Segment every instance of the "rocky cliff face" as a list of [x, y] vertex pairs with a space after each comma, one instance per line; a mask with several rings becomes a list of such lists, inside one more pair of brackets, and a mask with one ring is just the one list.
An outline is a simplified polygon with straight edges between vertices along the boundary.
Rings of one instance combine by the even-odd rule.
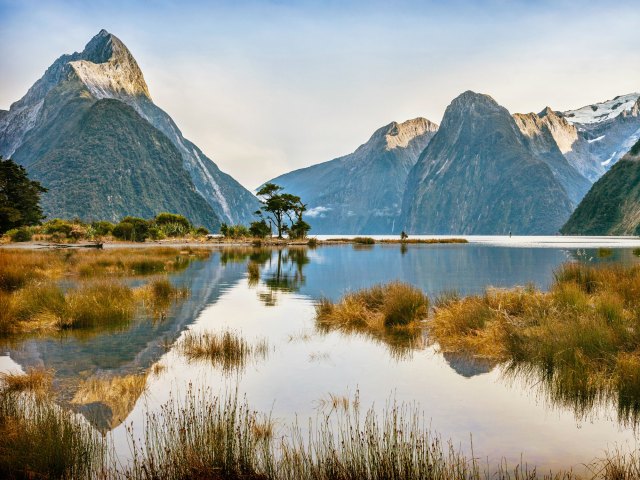
[[511, 231], [515, 234], [555, 234], [572, 212], [572, 203], [565, 189], [550, 166], [530, 149], [531, 140], [524, 135], [508, 111], [496, 103], [491, 97], [468, 91], [453, 100], [446, 111], [441, 126], [409, 174], [403, 205], [404, 223], [409, 232], [435, 234], [504, 234]]
[[344, 233], [355, 234], [388, 234], [399, 233], [402, 227], [399, 222], [402, 200], [408, 173], [437, 130], [438, 126], [423, 117], [400, 123], [393, 122], [377, 130], [368, 141], [349, 155], [285, 174], [269, 181], [284, 187], [286, 191], [300, 196], [308, 205], [307, 220], [312, 226], [312, 232], [316, 234]]
[[539, 114], [532, 113], [526, 114], [514, 114], [513, 117], [520, 130], [527, 140], [527, 147], [531, 153], [544, 161], [551, 169], [557, 180], [562, 184], [574, 206], [580, 202], [591, 186], [591, 182], [581, 174], [563, 155], [563, 151], [568, 152], [578, 143], [579, 139], [576, 128], [547, 107], [544, 111]]
[[[189, 190], [203, 199], [208, 211], [202, 213], [201, 217], [213, 216], [212, 226], [220, 220], [233, 223], [248, 222], [257, 206], [256, 198], [232, 178], [224, 173], [194, 145], [183, 137], [180, 131], [170, 117], [153, 103], [143, 75], [134, 58], [124, 44], [114, 35], [102, 30], [88, 43], [83, 51], [61, 56], [29, 90], [23, 98], [13, 104], [8, 112], [0, 115], [0, 154], [6, 157], [13, 157], [28, 168], [37, 163], [40, 173], [47, 168], [43, 163], [44, 153], [58, 148], [65, 136], [77, 134], [72, 127], [85, 112], [87, 105], [105, 99], [116, 100], [134, 109], [140, 121], [151, 125], [170, 141], [182, 161], [181, 170], [187, 173]], [[75, 165], [67, 165], [68, 169], [57, 173], [62, 176], [83, 175], [83, 167], [91, 163], [79, 158]], [[66, 195], [64, 191], [56, 190], [54, 182], [48, 196]], [[51, 215], [74, 215], [73, 211], [46, 211]], [[129, 198], [129, 204], [136, 204], [137, 198]], [[86, 183], [85, 187], [89, 193], [93, 185]], [[174, 191], [175, 198], [180, 198], [182, 192]], [[114, 153], [121, 154], [126, 149], [115, 149]], [[110, 125], [106, 123], [102, 127], [109, 131]], [[92, 155], [98, 154], [96, 149], [91, 149]], [[150, 203], [151, 210], [157, 209]]]
[[562, 234], [583, 235], [640, 235], [640, 140], [613, 167], [596, 182], [562, 229]]

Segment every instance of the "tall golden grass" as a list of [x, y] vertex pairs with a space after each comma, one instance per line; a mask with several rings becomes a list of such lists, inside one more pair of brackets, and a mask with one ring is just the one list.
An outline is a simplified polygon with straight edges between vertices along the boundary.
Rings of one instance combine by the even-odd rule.
[[488, 290], [482, 295], [456, 299], [437, 305], [428, 326], [429, 335], [446, 351], [459, 351], [500, 362], [506, 362], [509, 370], [526, 376], [542, 386], [553, 401], [570, 405], [578, 411], [587, 411], [595, 403], [606, 400], [616, 402], [622, 419], [637, 421], [640, 407], [640, 266], [627, 267], [619, 265], [598, 266], [570, 263], [562, 266], [555, 273], [555, 279], [548, 293], [530, 287], [505, 290]]
[[347, 333], [359, 333], [383, 342], [387, 345], [394, 356], [403, 357], [422, 345], [422, 334], [423, 322], [427, 319], [429, 304], [429, 300], [421, 290], [411, 285], [400, 282], [393, 282], [388, 284], [375, 286], [346, 294], [337, 302], [322, 298], [316, 305], [316, 326], [322, 332], [339, 331]]

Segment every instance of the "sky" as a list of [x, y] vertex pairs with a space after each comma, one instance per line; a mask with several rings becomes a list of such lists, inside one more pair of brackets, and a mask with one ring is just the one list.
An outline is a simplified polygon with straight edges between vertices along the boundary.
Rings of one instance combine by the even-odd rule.
[[486, 0], [482, 1], [229, 1], [94, 1], [0, 0], [0, 110], [19, 99], [58, 56], [80, 50], [103, 27], [125, 42], [142, 69], [154, 102], [170, 114], [185, 135], [222, 168], [251, 190], [277, 175], [350, 153], [383, 124], [423, 116], [439, 124], [449, 102], [466, 89], [488, 94], [512, 112], [538, 112], [548, 105], [557, 111], [575, 108], [640, 90], [640, 5], [636, 2]]

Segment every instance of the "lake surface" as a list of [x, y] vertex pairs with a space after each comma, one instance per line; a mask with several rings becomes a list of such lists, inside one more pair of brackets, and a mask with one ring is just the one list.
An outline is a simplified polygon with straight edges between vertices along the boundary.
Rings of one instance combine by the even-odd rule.
[[[191, 297], [171, 308], [165, 320], [142, 318], [123, 330], [27, 339], [7, 347], [0, 369], [39, 366], [56, 369], [55, 384], [62, 391], [61, 400], [71, 400], [81, 379], [148, 373], [145, 393], [138, 398], [126, 398], [126, 422], [114, 421], [112, 406], [98, 402], [78, 408], [98, 429], [110, 431], [118, 452], [126, 459], [128, 452], [125, 427], [130, 424], [139, 433], [146, 413], [172, 398], [179, 398], [189, 387], [208, 388], [215, 394], [237, 390], [254, 409], [269, 413], [281, 425], [319, 415], [331, 395], [353, 397], [357, 392], [362, 409], [383, 407], [388, 400], [417, 403], [434, 431], [468, 452], [472, 437], [475, 456], [497, 462], [504, 458], [514, 466], [524, 453], [525, 461], [542, 469], [576, 467], [601, 455], [608, 447], [636, 445], [637, 437], [634, 426], [620, 421], [614, 405], [601, 405], [580, 413], [568, 406], [554, 405], [530, 379], [506, 376], [501, 367], [441, 353], [425, 340], [400, 351], [386, 342], [359, 335], [320, 332], [315, 327], [314, 302], [325, 296], [336, 301], [344, 292], [393, 280], [403, 280], [422, 288], [432, 299], [441, 293], [454, 290], [462, 294], [481, 293], [485, 288], [533, 284], [543, 289], [551, 283], [554, 269], [566, 261], [635, 263], [640, 260], [629, 247], [598, 252], [593, 243], [571, 248], [519, 242], [517, 246], [480, 241], [468, 244], [419, 245], [325, 246], [312, 250], [303, 247], [286, 249], [216, 248], [208, 260], [193, 262], [186, 270], [170, 277], [173, 283], [190, 287]], [[266, 358], [252, 360], [245, 368], [230, 375], [206, 362], [189, 362], [174, 345], [189, 330], [214, 333], [232, 329], [251, 343], [266, 339], [270, 348]], [[249, 261], [259, 265], [260, 281], [250, 280], [247, 271]]]

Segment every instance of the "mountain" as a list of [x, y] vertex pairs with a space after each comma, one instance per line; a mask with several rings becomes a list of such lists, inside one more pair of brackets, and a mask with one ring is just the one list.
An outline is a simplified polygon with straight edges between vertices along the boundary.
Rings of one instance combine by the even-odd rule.
[[216, 229], [221, 221], [232, 223], [248, 222], [258, 204], [254, 196], [231, 177], [223, 172], [193, 144], [185, 139], [169, 115], [154, 104], [140, 68], [126, 46], [114, 35], [102, 30], [88, 43], [83, 51], [59, 57], [20, 100], [11, 105], [11, 110], [0, 113], [0, 155], [12, 158], [25, 167], [33, 178], [40, 180], [50, 190], [43, 198], [43, 209], [48, 216], [80, 217], [85, 219], [106, 218], [114, 220], [126, 214], [148, 216], [167, 210], [189, 216], [195, 222]]
[[561, 148], [566, 150], [566, 145], [578, 138], [576, 128], [548, 107], [539, 114], [532, 113], [526, 114], [514, 114], [513, 117], [520, 130], [524, 135], [528, 142], [527, 146], [530, 152], [545, 162], [551, 169], [555, 177], [562, 185], [575, 206], [580, 202], [591, 186], [591, 182], [580, 173], [565, 157]]
[[601, 179], [596, 182], [561, 230], [562, 234], [575, 235], [640, 235], [640, 139]]
[[569, 195], [549, 165], [530, 149], [530, 141], [521, 131], [509, 112], [489, 96], [467, 91], [452, 101], [446, 110], [441, 126], [409, 174], [403, 205], [404, 225], [409, 233], [448, 234], [503, 234], [510, 231], [518, 235], [556, 233], [569, 216], [573, 208]]
[[568, 161], [580, 172], [592, 181], [595, 181], [624, 155], [640, 137], [640, 93], [634, 93], [618, 96], [611, 100], [590, 105], [574, 110], [556, 113], [575, 127], [576, 135], [572, 135], [572, 143], [566, 145], [563, 151]]
[[306, 219], [312, 227], [312, 233], [388, 234], [401, 232], [398, 220], [401, 214], [402, 200], [408, 173], [437, 130], [437, 125], [424, 118], [418, 118], [401, 123], [393, 122], [377, 130], [366, 143], [357, 148], [353, 153], [333, 160], [290, 172], [269, 181], [283, 187], [286, 191], [300, 196], [308, 207]]

